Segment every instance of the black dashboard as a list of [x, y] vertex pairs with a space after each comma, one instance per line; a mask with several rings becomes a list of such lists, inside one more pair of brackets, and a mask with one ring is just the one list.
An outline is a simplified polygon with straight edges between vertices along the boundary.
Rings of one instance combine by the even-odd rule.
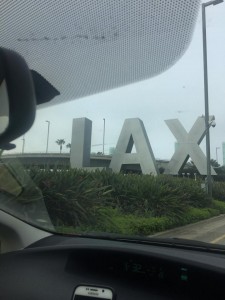
[[23, 250], [0, 255], [0, 299], [21, 299], [54, 300], [72, 300], [75, 287], [81, 284], [110, 287], [115, 291], [116, 299], [201, 299], [225, 299], [225, 254], [189, 249], [175, 248], [171, 247], [124, 242], [90, 238], [74, 237], [53, 236], [44, 239]]

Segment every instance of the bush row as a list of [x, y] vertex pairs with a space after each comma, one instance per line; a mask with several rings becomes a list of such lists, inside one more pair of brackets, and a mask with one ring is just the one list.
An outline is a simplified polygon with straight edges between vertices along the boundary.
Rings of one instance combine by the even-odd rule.
[[106, 221], [107, 220], [100, 219], [98, 223], [93, 226], [85, 226], [75, 227], [61, 226], [57, 228], [58, 231], [64, 233], [78, 233], [82, 232], [85, 233], [100, 232], [115, 233], [127, 235], [142, 235], [144, 236], [153, 234], [180, 226], [185, 225], [199, 221], [207, 219], [225, 212], [225, 203], [215, 200], [211, 208], [191, 208], [184, 214], [182, 218], [176, 219], [169, 217], [142, 217], [134, 215], [123, 215], [115, 209], [107, 208], [108, 212], [107, 213], [112, 217]]
[[[200, 186], [200, 182], [183, 178], [177, 178], [163, 175], [155, 177], [149, 175], [117, 174], [105, 171], [88, 172], [84, 170], [78, 170], [45, 171], [31, 170], [30, 175], [41, 190], [53, 224], [62, 230], [69, 230], [68, 228], [79, 231], [99, 231], [131, 234], [146, 235], [211, 217], [220, 213], [225, 213], [225, 207], [223, 202], [217, 201], [210, 202], [205, 193]], [[221, 182], [215, 184], [220, 185], [216, 195], [218, 200], [225, 200], [225, 185]]]

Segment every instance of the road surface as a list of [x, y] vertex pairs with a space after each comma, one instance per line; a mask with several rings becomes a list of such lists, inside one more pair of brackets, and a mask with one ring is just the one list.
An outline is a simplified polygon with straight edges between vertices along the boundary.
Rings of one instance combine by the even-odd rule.
[[168, 237], [172, 237], [188, 239], [197, 240], [209, 243], [216, 244], [220, 244], [225, 245], [225, 215], [220, 215], [207, 220], [205, 220], [192, 224], [191, 224], [174, 229], [155, 234], [154, 237], [160, 237], [164, 238]]

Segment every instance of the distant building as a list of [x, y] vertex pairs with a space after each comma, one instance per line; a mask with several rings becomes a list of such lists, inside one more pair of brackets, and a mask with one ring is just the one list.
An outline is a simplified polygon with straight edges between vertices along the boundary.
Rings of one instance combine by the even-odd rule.
[[223, 164], [225, 167], [225, 142], [222, 143], [222, 148], [223, 160]]

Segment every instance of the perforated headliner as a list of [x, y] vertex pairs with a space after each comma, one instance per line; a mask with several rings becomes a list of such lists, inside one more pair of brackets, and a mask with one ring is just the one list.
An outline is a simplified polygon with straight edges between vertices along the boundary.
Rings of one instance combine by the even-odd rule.
[[78, 98], [152, 77], [166, 70], [178, 60], [187, 48], [190, 43], [200, 4], [200, 0], [76, 0], [0, 0], [0, 46], [14, 49], [23, 55], [31, 68], [39, 72], [62, 93], [50, 102], [57, 103]]

